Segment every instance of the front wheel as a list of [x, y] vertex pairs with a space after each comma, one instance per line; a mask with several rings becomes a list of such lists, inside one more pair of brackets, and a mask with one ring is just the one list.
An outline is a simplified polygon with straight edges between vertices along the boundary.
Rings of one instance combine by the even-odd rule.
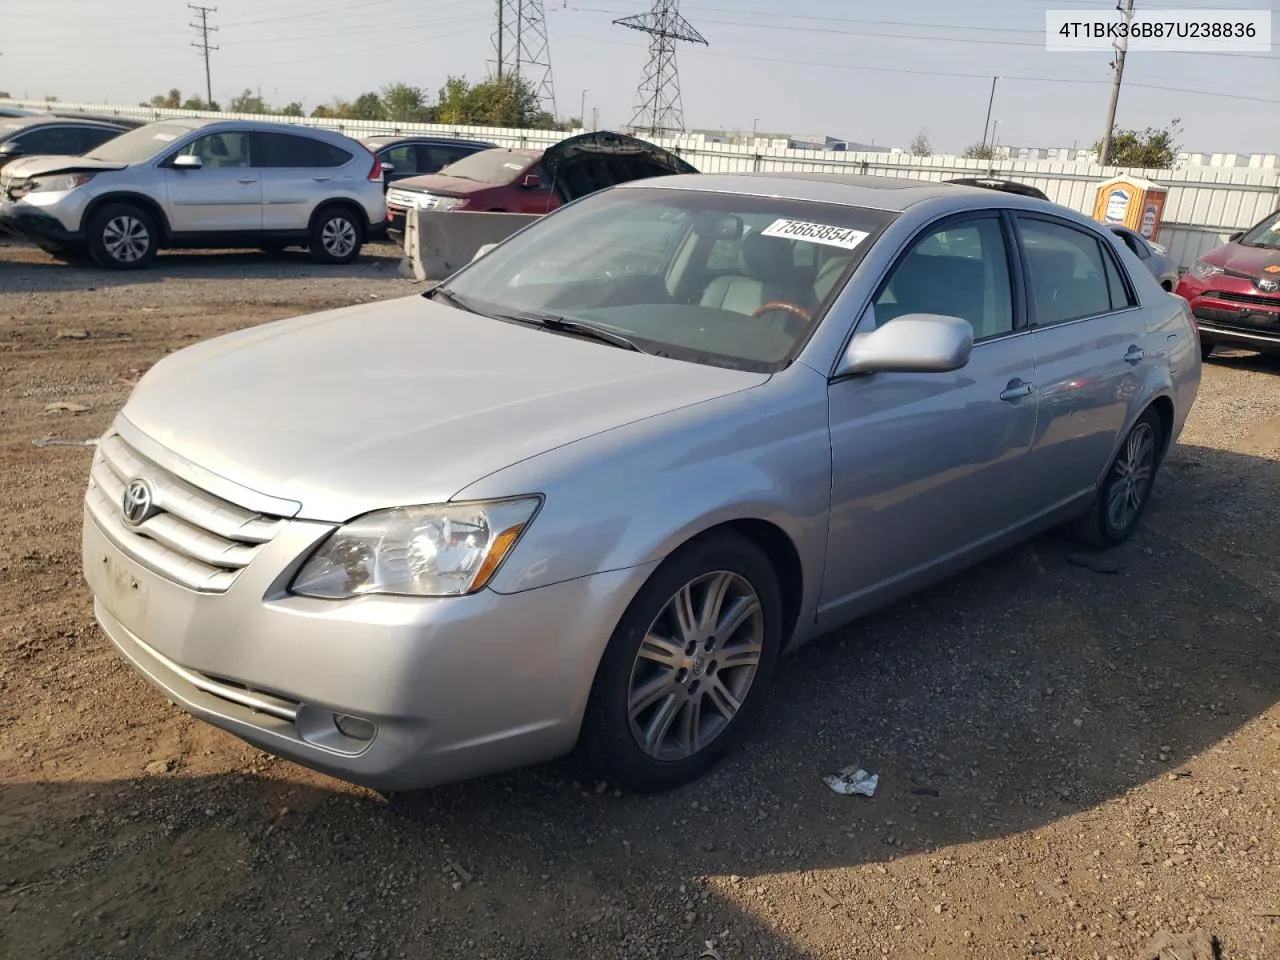
[[781, 598], [777, 577], [766, 555], [749, 540], [729, 532], [703, 537], [669, 557], [634, 599], [613, 633], [594, 681], [584, 723], [583, 745], [588, 759], [601, 775], [637, 793], [669, 789], [694, 779], [710, 769], [743, 734], [762, 707], [781, 644]]
[[346, 264], [355, 260], [363, 244], [361, 224], [353, 213], [343, 207], [320, 212], [312, 227], [309, 246], [313, 259], [320, 263], [333, 264]]
[[137, 269], [150, 265], [157, 253], [158, 232], [155, 222], [147, 212], [131, 204], [118, 203], [108, 205], [95, 213], [88, 224], [87, 238], [91, 257], [100, 266], [115, 269]]
[[1147, 507], [1162, 452], [1163, 425], [1157, 412], [1148, 408], [1133, 426], [1120, 447], [1087, 513], [1076, 522], [1073, 531], [1078, 538], [1096, 547], [1107, 548], [1120, 544], [1131, 536]]

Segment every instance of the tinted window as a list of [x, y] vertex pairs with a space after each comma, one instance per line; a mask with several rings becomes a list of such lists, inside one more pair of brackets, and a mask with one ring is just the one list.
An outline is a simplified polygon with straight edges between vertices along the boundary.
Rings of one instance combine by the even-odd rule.
[[121, 131], [110, 129], [87, 127], [81, 129], [82, 153], [91, 150], [120, 135]]
[[1111, 307], [1114, 310], [1120, 310], [1137, 304], [1125, 283], [1115, 259], [1111, 252], [1103, 249], [1103, 260], [1105, 268]]
[[341, 166], [352, 158], [349, 153], [320, 140], [290, 134], [270, 133], [254, 133], [252, 137], [253, 145], [253, 165], [257, 167], [283, 167], [306, 168]]
[[476, 151], [462, 147], [431, 145], [420, 145], [417, 147], [419, 170], [423, 173], [434, 173], [451, 164], [455, 163]]
[[916, 313], [929, 313], [960, 317], [971, 324], [977, 341], [1013, 331], [1013, 301], [1008, 258], [1003, 229], [997, 216], [951, 222], [940, 228], [927, 230], [891, 270], [873, 303], [875, 320], [878, 327], [899, 316]]
[[419, 168], [417, 157], [417, 151], [413, 145], [407, 144], [394, 147], [380, 154], [381, 161], [393, 165], [395, 175], [407, 175], [428, 172]]
[[59, 155], [78, 155], [85, 149], [80, 128], [69, 126], [51, 126], [36, 129], [12, 139], [20, 144], [24, 153], [29, 156], [42, 154]]
[[1113, 308], [1101, 243], [1091, 234], [1063, 224], [1019, 216], [1018, 219], [1031, 280], [1030, 298], [1035, 307], [1035, 322], [1042, 326], [1108, 313]]
[[250, 166], [249, 137], [246, 133], [232, 132], [222, 132], [201, 136], [181, 148], [176, 155], [190, 155], [199, 157], [205, 168], [241, 168]]

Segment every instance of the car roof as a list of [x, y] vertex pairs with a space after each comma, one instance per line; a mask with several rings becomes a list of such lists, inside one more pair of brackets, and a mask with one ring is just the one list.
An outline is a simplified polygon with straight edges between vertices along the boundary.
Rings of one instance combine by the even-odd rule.
[[1018, 194], [938, 181], [860, 174], [839, 174], [808, 172], [781, 173], [697, 174], [676, 175], [629, 182], [617, 186], [622, 189], [646, 189], [661, 188], [730, 193], [863, 207], [898, 213], [925, 201], [981, 197], [989, 206], [998, 196], [1000, 204], [1035, 209], [1052, 209], [1056, 213], [1064, 209], [1050, 202]]
[[335, 144], [356, 144], [362, 146], [357, 139], [328, 129], [301, 124], [251, 120], [226, 120], [219, 118], [203, 118], [184, 117], [180, 118], [162, 118], [146, 126], [162, 124], [185, 128], [191, 131], [204, 130], [215, 132], [230, 130], [253, 132], [286, 133], [310, 137]]
[[486, 148], [492, 148], [499, 145], [484, 141], [427, 134], [377, 134], [359, 138], [364, 144], [375, 143], [383, 145], [399, 142], [425, 142], [434, 144], [449, 145], [478, 146]]
[[71, 117], [58, 115], [38, 114], [29, 116], [0, 118], [0, 136], [6, 136], [44, 125], [62, 125], [75, 124], [124, 132], [126, 127], [109, 122], [91, 118]]

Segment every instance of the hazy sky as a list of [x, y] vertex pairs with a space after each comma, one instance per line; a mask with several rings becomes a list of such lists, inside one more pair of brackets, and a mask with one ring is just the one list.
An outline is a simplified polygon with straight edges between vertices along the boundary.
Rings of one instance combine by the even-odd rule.
[[[768, 131], [832, 135], [857, 141], [904, 146], [924, 127], [937, 150], [955, 152], [981, 138], [992, 74], [999, 75], [994, 111], [1000, 143], [1036, 146], [1087, 146], [1100, 136], [1111, 78], [1107, 53], [1049, 53], [1044, 50], [1045, 9], [1098, 10], [1112, 5], [1099, 0], [688, 0], [681, 10], [710, 40], [710, 47], [682, 47], [679, 58], [687, 126]], [[450, 72], [481, 80], [490, 59], [495, 0], [201, 0], [214, 7], [213, 95], [224, 103], [247, 86], [273, 103], [302, 100], [306, 107], [401, 80], [436, 92]], [[18, 96], [57, 95], [62, 101], [131, 103], [177, 86], [186, 95], [204, 93], [204, 74], [185, 0], [40, 0], [0, 0], [0, 88]], [[1117, 119], [1125, 127], [1159, 126], [1181, 117], [1183, 147], [1197, 152], [1280, 153], [1280, 51], [1263, 54], [1131, 53]], [[584, 88], [588, 115], [598, 107], [601, 126], [615, 128], [630, 121], [636, 86], [648, 55], [645, 36], [611, 25], [611, 20], [646, 10], [647, 0], [545, 0], [559, 115], [577, 116]], [[1276, 0], [1138, 0], [1139, 9], [1270, 9], [1280, 39]]]

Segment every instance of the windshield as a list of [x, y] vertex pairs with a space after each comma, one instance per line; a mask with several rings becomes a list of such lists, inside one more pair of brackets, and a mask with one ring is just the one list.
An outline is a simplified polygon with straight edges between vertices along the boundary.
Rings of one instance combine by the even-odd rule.
[[853, 207], [772, 198], [660, 188], [620, 188], [595, 194], [537, 222], [458, 274], [441, 288], [484, 315], [529, 318], [557, 317], [589, 324], [632, 341], [644, 352], [735, 369], [770, 372], [786, 367], [807, 341], [840, 282], [862, 258], [876, 233], [895, 218], [893, 214]]
[[177, 124], [153, 123], [124, 133], [108, 141], [86, 154], [89, 158], [110, 162], [129, 164], [146, 160], [169, 148], [174, 142], [193, 132], [191, 127]]
[[531, 166], [537, 158], [503, 149], [483, 151], [469, 155], [441, 169], [439, 173], [443, 175], [497, 185], [510, 183], [521, 173]]
[[1280, 210], [1245, 234], [1238, 242], [1243, 245], [1276, 249], [1280, 249]]

